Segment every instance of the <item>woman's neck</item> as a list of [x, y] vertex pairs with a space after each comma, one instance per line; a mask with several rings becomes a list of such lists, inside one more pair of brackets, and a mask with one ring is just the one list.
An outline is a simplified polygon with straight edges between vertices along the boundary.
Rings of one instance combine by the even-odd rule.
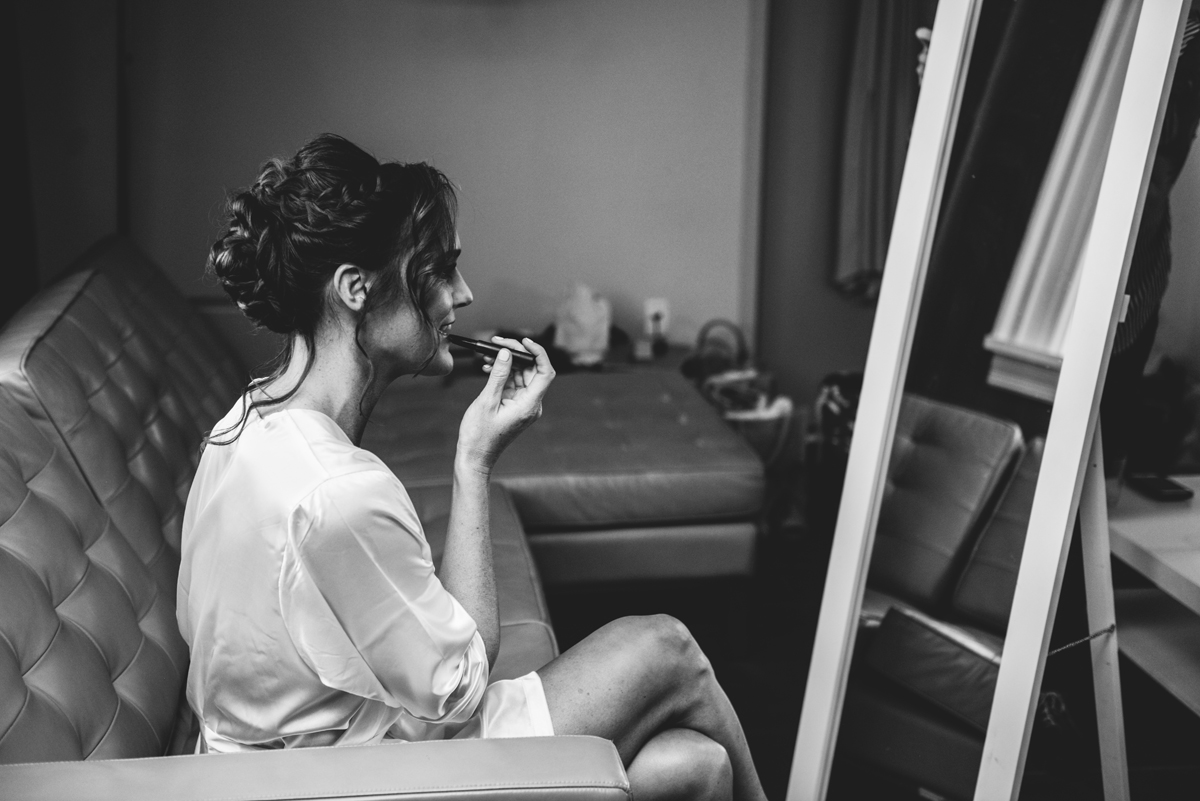
[[368, 361], [351, 340], [344, 337], [331, 337], [318, 332], [315, 338], [315, 352], [306, 376], [305, 368], [309, 360], [310, 349], [304, 337], [297, 335], [292, 336], [289, 365], [283, 374], [259, 390], [278, 398], [296, 387], [295, 394], [274, 409], [297, 408], [318, 411], [333, 419], [355, 445], [360, 443], [370, 414], [383, 388], [380, 376], [372, 374]]

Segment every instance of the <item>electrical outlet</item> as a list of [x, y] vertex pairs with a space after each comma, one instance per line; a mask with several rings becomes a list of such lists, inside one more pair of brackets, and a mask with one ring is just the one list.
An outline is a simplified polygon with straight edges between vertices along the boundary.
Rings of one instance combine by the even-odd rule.
[[646, 336], [660, 335], [666, 337], [669, 327], [670, 313], [668, 300], [664, 298], [647, 298], [644, 302], [644, 332]]

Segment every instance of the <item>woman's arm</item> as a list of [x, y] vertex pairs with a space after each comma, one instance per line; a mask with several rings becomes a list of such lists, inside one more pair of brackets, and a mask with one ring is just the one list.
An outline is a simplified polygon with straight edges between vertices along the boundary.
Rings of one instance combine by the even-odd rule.
[[489, 661], [477, 621], [438, 580], [417, 512], [399, 480], [382, 466], [331, 477], [303, 499], [290, 516], [279, 576], [280, 613], [297, 652], [326, 686], [402, 709], [418, 719], [436, 722], [462, 722], [474, 714], [488, 684]]
[[489, 665], [494, 665], [499, 651], [499, 620], [489, 527], [488, 483], [490, 471], [483, 471], [472, 465], [460, 455], [455, 460], [452, 503], [444, 552], [439, 574], [443, 584], [474, 619], [485, 647]]
[[490, 664], [494, 666], [499, 650], [499, 623], [489, 527], [488, 487], [492, 468], [505, 447], [523, 430], [540, 417], [542, 399], [554, 375], [546, 351], [528, 338], [519, 342], [497, 337], [492, 340], [508, 349], [523, 347], [536, 356], [536, 367], [522, 371], [513, 371], [511, 355], [503, 350], [491, 366], [489, 380], [480, 395], [467, 410], [460, 427], [454, 470], [453, 496], [444, 555], [439, 573], [442, 583], [476, 621]]

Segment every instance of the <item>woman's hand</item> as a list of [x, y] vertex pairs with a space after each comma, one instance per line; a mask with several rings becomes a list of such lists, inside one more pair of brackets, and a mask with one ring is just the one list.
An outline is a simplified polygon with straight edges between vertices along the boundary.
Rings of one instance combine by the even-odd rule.
[[[555, 375], [545, 350], [529, 339], [520, 342], [493, 336], [492, 341], [503, 349], [486, 368], [491, 374], [483, 390], [467, 409], [460, 425], [454, 473], [453, 493], [444, 553], [439, 575], [444, 585], [476, 622], [490, 663], [494, 665], [499, 652], [499, 619], [489, 525], [488, 487], [490, 472], [501, 452], [524, 429], [540, 416], [543, 396]], [[535, 366], [524, 370], [514, 370], [512, 350], [520, 350], [534, 354]]]
[[[457, 458], [464, 466], [488, 474], [499, 456], [518, 434], [540, 417], [543, 397], [555, 375], [545, 350], [529, 338], [519, 341], [494, 336], [491, 341], [505, 349], [483, 368], [490, 373], [488, 382], [480, 394], [467, 410], [460, 425]], [[535, 367], [515, 370], [510, 350], [520, 350], [531, 353], [536, 359]]]

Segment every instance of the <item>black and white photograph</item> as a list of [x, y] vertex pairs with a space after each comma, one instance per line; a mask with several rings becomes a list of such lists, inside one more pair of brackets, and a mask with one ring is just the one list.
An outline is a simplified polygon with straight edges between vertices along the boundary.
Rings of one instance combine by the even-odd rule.
[[288, 801], [541, 799], [545, 801], [1183, 801], [1200, 788], [1200, 176], [1200, 4], [1185, 0], [17, 0], [1, 9], [5, 263], [0, 301], [0, 801]]

